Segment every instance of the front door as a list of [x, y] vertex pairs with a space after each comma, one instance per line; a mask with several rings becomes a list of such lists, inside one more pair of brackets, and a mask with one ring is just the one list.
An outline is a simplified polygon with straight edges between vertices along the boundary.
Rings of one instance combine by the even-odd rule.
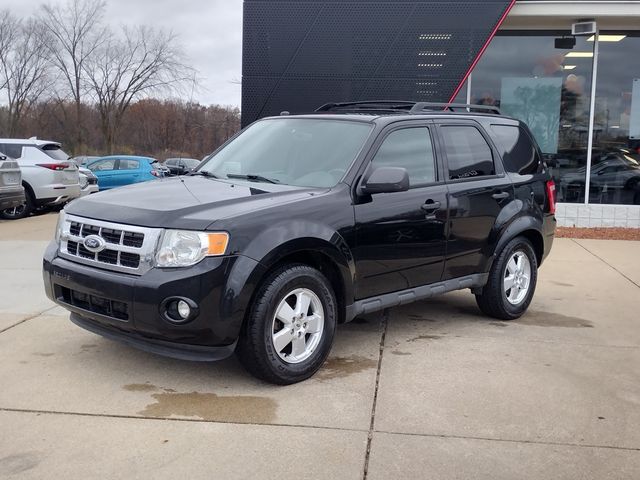
[[473, 121], [455, 120], [448, 121], [442, 120], [438, 126], [442, 153], [446, 160], [449, 203], [449, 239], [447, 247], [447, 256], [444, 279], [456, 278], [478, 273], [487, 260], [487, 256], [493, 254], [488, 247], [491, 235], [495, 232], [496, 223], [503, 208], [514, 200], [515, 194], [510, 178], [505, 174], [500, 163], [495, 161], [497, 153], [489, 138], [479, 125]]
[[109, 158], [91, 163], [89, 167], [91, 171], [95, 174], [98, 179], [99, 189], [104, 190], [113, 188], [118, 185], [115, 182], [115, 175], [117, 171], [117, 159], [113, 158]]
[[447, 203], [447, 188], [438, 170], [431, 128], [428, 123], [419, 122], [409, 127], [391, 129], [384, 133], [368, 169], [384, 166], [402, 167], [408, 170], [411, 187], [409, 191], [374, 195], [355, 206], [356, 234], [356, 245], [354, 252], [357, 273], [356, 286], [356, 298], [360, 299], [436, 282], [441, 279], [446, 251]]

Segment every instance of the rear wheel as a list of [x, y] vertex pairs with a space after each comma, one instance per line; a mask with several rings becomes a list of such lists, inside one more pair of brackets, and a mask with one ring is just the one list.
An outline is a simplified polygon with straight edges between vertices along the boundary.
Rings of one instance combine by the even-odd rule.
[[330, 351], [335, 333], [337, 321], [337, 310], [335, 296], [330, 283], [318, 270], [305, 265], [291, 265], [280, 268], [268, 277], [260, 288], [255, 299], [238, 343], [237, 353], [241, 362], [250, 373], [259, 378], [272, 383], [284, 385], [295, 383], [309, 378], [322, 366]]
[[517, 237], [509, 242], [496, 259], [489, 274], [489, 278], [487, 283], [480, 294], [476, 295], [476, 300], [481, 311], [487, 315], [503, 320], [512, 320], [518, 318], [525, 313], [533, 297], [537, 281], [537, 258], [530, 242], [525, 237]]
[[11, 220], [15, 220], [24, 218], [29, 216], [35, 209], [35, 202], [32, 195], [29, 190], [25, 190], [25, 201], [22, 205], [1, 211], [0, 212], [0, 217], [4, 219]]

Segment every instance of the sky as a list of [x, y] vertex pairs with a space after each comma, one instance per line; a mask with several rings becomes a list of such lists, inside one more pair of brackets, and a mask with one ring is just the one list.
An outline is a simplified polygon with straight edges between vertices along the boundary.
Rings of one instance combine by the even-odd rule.
[[[107, 0], [106, 22], [116, 27], [123, 24], [130, 25], [147, 25], [171, 30], [177, 35], [190, 64], [199, 71], [201, 82], [201, 89], [195, 92], [193, 100], [205, 104], [216, 104], [240, 106], [241, 87], [239, 83], [241, 78], [242, 28], [242, 0]], [[8, 8], [18, 16], [27, 16], [36, 13], [42, 4], [43, 0], [0, 0], [0, 9]], [[61, 0], [48, 0], [54, 2]]]

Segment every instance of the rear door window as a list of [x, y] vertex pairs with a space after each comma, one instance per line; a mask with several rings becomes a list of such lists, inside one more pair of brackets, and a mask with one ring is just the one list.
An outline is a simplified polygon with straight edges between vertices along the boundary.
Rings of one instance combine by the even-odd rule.
[[492, 149], [478, 129], [471, 125], [444, 125], [440, 128], [443, 146], [447, 157], [450, 180], [457, 180], [495, 175], [495, 169]]
[[119, 170], [135, 170], [139, 169], [140, 164], [138, 160], [122, 159], [121, 158], [119, 165]]
[[507, 172], [523, 175], [529, 175], [538, 173], [541, 163], [538, 152], [530, 137], [525, 130], [518, 126], [506, 125], [492, 125], [491, 128], [497, 140], [496, 144], [502, 156], [504, 167]]

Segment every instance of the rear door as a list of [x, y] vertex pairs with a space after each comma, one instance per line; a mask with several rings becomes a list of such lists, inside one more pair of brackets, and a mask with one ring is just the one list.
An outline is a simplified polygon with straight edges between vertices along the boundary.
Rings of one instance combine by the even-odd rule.
[[438, 169], [431, 122], [413, 122], [386, 130], [377, 141], [368, 169], [383, 166], [403, 167], [407, 169], [411, 186], [409, 191], [373, 195], [355, 206], [356, 230], [356, 245], [354, 252], [357, 273], [356, 296], [360, 299], [437, 282], [441, 279], [444, 263], [446, 243], [447, 188]]
[[142, 177], [143, 173], [141, 167], [141, 161], [134, 159], [127, 159], [123, 158], [119, 160], [118, 169], [114, 176], [115, 180], [116, 186], [122, 186], [140, 182], [144, 180]]
[[487, 134], [478, 123], [471, 120], [451, 119], [437, 121], [440, 145], [446, 162], [446, 175], [448, 186], [449, 226], [449, 237], [444, 275], [444, 279], [455, 278], [479, 273], [491, 253], [488, 245], [499, 215], [504, 207], [514, 199], [514, 190], [510, 179], [503, 170], [502, 165], [498, 160], [498, 153]]

